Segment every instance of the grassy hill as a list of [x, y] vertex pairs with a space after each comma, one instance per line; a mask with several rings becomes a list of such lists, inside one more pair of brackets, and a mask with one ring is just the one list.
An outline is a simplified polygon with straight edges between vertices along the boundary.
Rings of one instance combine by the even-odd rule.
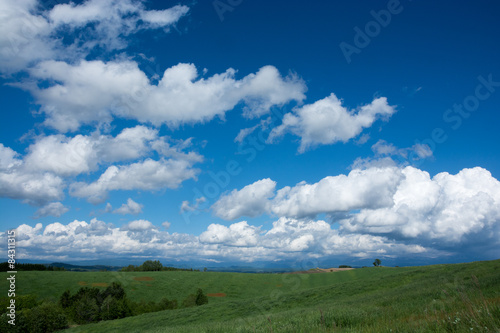
[[[83, 285], [103, 286], [114, 281], [118, 281], [123, 284], [130, 299], [159, 301], [162, 297], [181, 301], [200, 286], [208, 294], [225, 294], [225, 297], [209, 297], [209, 304], [198, 307], [164, 311], [71, 328], [68, 332], [338, 332], [410, 332], [495, 332], [500, 330], [500, 260], [476, 263], [398, 268], [374, 267], [341, 272], [312, 274], [257, 274], [198, 272], [18, 272], [17, 291], [22, 294], [36, 294], [42, 299], [57, 299], [66, 288], [74, 293]], [[0, 288], [7, 288], [6, 281], [0, 281]]]

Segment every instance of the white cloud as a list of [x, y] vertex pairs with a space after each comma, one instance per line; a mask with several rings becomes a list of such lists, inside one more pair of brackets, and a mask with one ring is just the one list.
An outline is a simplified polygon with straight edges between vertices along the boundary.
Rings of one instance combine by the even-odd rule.
[[64, 195], [63, 193], [64, 185], [63, 179], [48, 172], [42, 172], [30, 169], [26, 167], [22, 160], [17, 158], [18, 154], [10, 148], [0, 144], [0, 197], [4, 197], [22, 200], [28, 203], [38, 205], [44, 205], [51, 201], [57, 201], [63, 199]]
[[192, 205], [190, 205], [189, 201], [183, 201], [181, 205], [180, 211], [180, 215], [181, 214], [188, 211], [193, 211], [197, 210], [200, 206], [201, 205], [207, 201], [208, 200], [204, 197], [201, 197], [196, 199], [194, 204]]
[[[75, 196], [88, 198], [91, 202], [98, 203], [106, 199], [107, 193], [112, 190], [131, 190], [135, 189], [150, 190], [158, 190], [166, 188], [176, 188], [185, 180], [195, 178], [199, 170], [192, 168], [194, 164], [202, 161], [204, 157], [193, 151], [187, 153], [182, 151], [191, 145], [191, 139], [173, 141], [166, 137], [158, 135], [158, 130], [142, 126], [138, 126], [131, 128], [125, 128], [117, 136], [103, 135], [98, 131], [87, 135], [77, 135], [71, 138], [60, 134], [36, 137], [34, 143], [29, 146], [28, 152], [23, 158], [10, 148], [0, 144], [0, 197], [5, 197], [23, 200], [28, 203], [38, 205], [45, 205], [52, 201], [58, 201], [64, 198], [63, 191], [69, 178], [83, 173], [90, 174], [98, 170], [102, 166], [108, 166], [106, 170], [97, 181], [89, 184], [77, 182], [70, 185], [70, 193]], [[155, 153], [161, 157], [157, 160], [141, 159]], [[120, 165], [109, 165], [115, 162], [127, 162], [131, 160], [139, 160], [135, 163]]]
[[149, 80], [135, 62], [129, 61], [114, 62], [86, 61], [73, 65], [58, 61], [44, 61], [29, 72], [34, 77], [40, 80], [52, 80], [58, 83], [42, 89], [34, 86], [29, 87], [47, 116], [45, 124], [61, 131], [75, 131], [80, 125], [94, 122], [109, 123], [113, 116], [135, 119], [143, 123], [150, 123], [156, 126], [163, 124], [176, 127], [182, 124], [208, 121], [217, 116], [223, 117], [226, 111], [233, 109], [239, 102], [245, 102], [246, 106], [245, 114], [249, 116], [259, 116], [269, 111], [272, 106], [285, 104], [292, 100], [300, 101], [304, 98], [305, 84], [295, 76], [282, 77], [274, 66], [263, 66], [257, 73], [248, 75], [239, 81], [235, 79], [235, 70], [229, 68], [226, 72], [207, 78], [199, 78], [195, 66], [191, 64], [179, 64], [167, 69], [157, 85], [150, 84]]
[[181, 160], [165, 159], [163, 158], [157, 161], [150, 159], [128, 165], [120, 166], [110, 166], [106, 170], [97, 180], [91, 183], [77, 182], [70, 185], [70, 195], [77, 197], [86, 198], [92, 203], [99, 203], [104, 201], [107, 197], [109, 191], [120, 190], [145, 190], [152, 191], [167, 188], [174, 189], [179, 187], [182, 182], [188, 179], [196, 179], [199, 170], [192, 168], [193, 161]]
[[19, 154], [10, 148], [5, 146], [4, 145], [0, 143], [0, 170], [8, 170], [13, 168], [22, 164], [22, 161], [17, 158]]
[[107, 203], [106, 204], [105, 208], [103, 212], [105, 213], [109, 213], [112, 212], [112, 206], [109, 202]]
[[396, 235], [401, 238], [417, 238], [421, 240], [439, 239], [445, 242], [457, 243], [470, 241], [476, 237], [486, 239], [491, 238], [500, 239], [500, 182], [491, 176], [487, 170], [478, 167], [470, 169], [464, 169], [455, 175], [441, 173], [431, 178], [427, 172], [408, 166], [402, 170], [404, 178], [398, 186], [393, 198], [394, 204], [389, 207], [377, 209], [364, 209], [348, 218], [342, 221], [343, 228], [351, 232], [363, 232]]
[[[422, 144], [418, 143], [408, 148], [396, 148], [393, 144], [389, 143], [384, 140], [380, 140], [371, 147], [373, 151], [377, 157], [382, 156], [391, 156], [398, 155], [406, 159], [422, 159], [429, 158], [433, 156], [433, 152], [427, 144]], [[409, 156], [415, 154], [414, 158]]]
[[124, 128], [117, 136], [103, 135], [97, 131], [89, 135], [83, 135], [79, 134], [73, 137], [62, 135], [52, 135], [36, 138], [36, 142], [28, 148], [28, 153], [25, 158], [26, 166], [33, 170], [48, 171], [63, 177], [73, 176], [83, 173], [89, 173], [97, 170], [99, 165], [105, 165], [110, 163], [134, 160], [150, 155], [153, 150], [164, 156], [170, 156], [180, 159], [196, 161], [201, 161], [201, 156], [193, 152], [187, 153], [180, 152], [182, 148], [189, 146], [189, 140], [181, 141], [172, 145], [168, 141], [168, 137], [158, 136], [158, 130], [139, 125], [132, 128]]
[[228, 194], [223, 196], [211, 207], [215, 214], [220, 217], [229, 220], [244, 216], [254, 217], [260, 215], [267, 210], [268, 203], [268, 198], [272, 197], [274, 194], [276, 182], [268, 178], [254, 182], [254, 183], [246, 186], [240, 190], [234, 190]]
[[341, 101], [333, 94], [323, 99], [310, 104], [295, 108], [292, 113], [288, 113], [283, 117], [282, 124], [271, 131], [268, 141], [271, 142], [276, 138], [280, 137], [289, 132], [301, 138], [301, 143], [298, 150], [302, 153], [308, 149], [318, 145], [332, 144], [340, 141], [346, 142], [360, 134], [364, 128], [368, 128], [378, 119], [386, 119], [396, 112], [395, 107], [389, 105], [385, 97], [374, 99], [371, 103], [358, 108], [358, 110], [349, 110], [343, 106]]
[[295, 217], [314, 216], [321, 213], [331, 213], [354, 210], [369, 207], [373, 208], [391, 206], [393, 201], [392, 197], [402, 177], [400, 169], [387, 167], [389, 168], [374, 168], [362, 170], [357, 169], [352, 171], [347, 175], [329, 176], [314, 184], [300, 183], [293, 187], [285, 187], [279, 190], [272, 202], [270, 211], [279, 216], [291, 216]]
[[76, 175], [82, 173], [88, 173], [97, 169], [99, 159], [97, 153], [94, 148], [94, 143], [90, 137], [78, 135], [72, 138], [66, 137], [62, 135], [53, 135], [41, 138], [35, 143], [29, 147], [29, 152], [25, 159], [25, 163], [30, 169], [48, 171], [61, 176], [67, 176]]
[[[464, 169], [455, 175], [441, 173], [431, 178], [428, 173], [411, 166], [402, 167], [390, 166], [372, 167], [352, 170], [347, 176], [343, 175], [326, 177], [314, 184], [300, 183], [292, 187], [285, 187], [275, 192], [275, 183], [268, 179], [257, 182], [223, 196], [212, 206], [215, 215], [227, 219], [235, 219], [242, 216], [255, 216], [265, 213], [289, 219], [294, 218], [314, 217], [319, 214], [330, 214], [335, 222], [341, 222], [343, 233], [354, 233], [380, 235], [389, 235], [398, 239], [417, 240], [428, 243], [438, 239], [448, 243], [474, 243], [481, 239], [499, 244], [500, 234], [500, 182], [491, 176], [490, 172], [481, 168]], [[298, 247], [306, 247], [309, 237], [305, 237], [298, 241]]]
[[260, 228], [248, 225], [246, 221], [236, 223], [232, 224], [228, 227], [218, 224], [210, 224], [205, 232], [200, 235], [200, 241], [203, 243], [211, 243], [222, 244], [232, 246], [255, 246], [258, 241], [258, 237], [260, 232]]
[[128, 198], [127, 203], [122, 205], [121, 207], [113, 211], [114, 212], [112, 213], [125, 215], [128, 214], [136, 215], [137, 214], [142, 213], [142, 208], [145, 206], [134, 201], [130, 198]]
[[69, 211], [70, 210], [66, 207], [60, 202], [52, 202], [38, 209], [35, 213], [35, 217], [37, 218], [49, 216], [59, 217]]
[[146, 257], [159, 257], [177, 259], [181, 256], [185, 260], [218, 260], [222, 259], [250, 262], [258, 260], [275, 260], [303, 258], [316, 258], [339, 255], [350, 257], [365, 257], [398, 255], [402, 256], [433, 255], [440, 251], [416, 245], [400, 243], [383, 236], [377, 236], [358, 234], [341, 234], [324, 221], [281, 218], [272, 224], [271, 230], [264, 231], [243, 221], [226, 226], [212, 223], [199, 237], [187, 234], [170, 233], [161, 230], [148, 221], [144, 220], [133, 221], [119, 228], [107, 223], [94, 219], [89, 223], [76, 220], [66, 225], [55, 222], [44, 227], [38, 223], [34, 228], [24, 224], [17, 228], [18, 234], [19, 258], [44, 259], [58, 258], [63, 259], [93, 259], [128, 255]]
[[302, 182], [292, 187], [287, 186], [275, 192], [276, 182], [269, 179], [263, 179], [245, 187], [239, 191], [235, 190], [228, 194], [222, 196], [212, 207], [215, 215], [229, 220], [244, 216], [254, 217], [267, 212], [280, 216], [298, 217], [313, 216], [322, 213], [331, 213], [369, 207], [383, 207], [392, 205], [392, 197], [402, 177], [401, 172], [396, 168], [373, 168], [364, 170], [353, 170], [348, 175], [330, 176], [326, 177], [314, 184], [309, 184]]
[[[65, 4], [59, 4], [48, 10], [42, 11], [40, 1], [32, 0], [5, 0], [0, 3], [0, 71], [11, 74], [28, 68], [39, 61], [51, 59], [56, 60], [72, 60], [83, 58], [98, 46], [108, 51], [125, 48], [127, 44], [125, 37], [144, 29], [168, 28], [173, 25], [189, 11], [189, 7], [179, 5], [163, 10], [148, 10], [143, 6], [143, 1], [121, 0], [89, 0], [77, 5], [73, 3]], [[79, 38], [74, 38], [73, 34], [77, 34]], [[64, 43], [62, 36], [67, 37]]]
[[120, 228], [120, 230], [133, 231], [141, 231], [154, 229], [155, 227], [152, 223], [146, 220], [134, 220], [136, 221], [132, 221], [125, 225]]
[[43, 16], [34, 14], [38, 5], [38, 1], [34, 0], [5, 0], [0, 2], [0, 71], [9, 74], [23, 69], [37, 61], [48, 59], [55, 57], [56, 41], [49, 38], [51, 31], [50, 23]]
[[166, 221], [162, 223], [162, 226], [167, 230], [170, 228], [171, 224], [170, 222]]
[[351, 164], [351, 169], [366, 169], [374, 167], [403, 166], [413, 165], [415, 166], [422, 162], [425, 159], [433, 158], [433, 153], [430, 147], [426, 144], [417, 143], [410, 147], [406, 148], [399, 148], [390, 143], [389, 143], [384, 140], [378, 140], [371, 148], [374, 153], [374, 157], [358, 158]]
[[233, 141], [241, 143], [246, 137], [254, 132], [260, 126], [259, 124], [254, 126], [253, 127], [241, 129], [238, 134]]

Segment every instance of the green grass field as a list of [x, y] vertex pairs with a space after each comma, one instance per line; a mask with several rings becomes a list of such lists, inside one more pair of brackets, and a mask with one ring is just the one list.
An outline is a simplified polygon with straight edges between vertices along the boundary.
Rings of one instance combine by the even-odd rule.
[[[209, 297], [209, 304], [198, 307], [164, 311], [70, 328], [67, 332], [391, 332], [490, 332], [500, 332], [500, 260], [463, 264], [397, 268], [373, 267], [341, 272], [313, 274], [256, 274], [200, 272], [19, 272], [17, 276], [17, 291], [21, 294], [36, 294], [41, 299], [57, 300], [64, 290], [70, 289], [73, 294], [84, 284], [122, 282], [130, 300], [158, 301], [163, 297], [181, 301], [200, 286], [206, 293], [225, 293], [226, 297]], [[6, 291], [7, 285], [5, 279], [0, 285]]]

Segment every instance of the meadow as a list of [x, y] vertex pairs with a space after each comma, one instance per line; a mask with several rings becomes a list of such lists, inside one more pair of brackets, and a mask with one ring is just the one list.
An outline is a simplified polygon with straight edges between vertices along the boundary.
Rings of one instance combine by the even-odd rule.
[[[474, 263], [392, 268], [386, 267], [371, 267], [339, 272], [308, 274], [264, 274], [201, 272], [19, 272], [17, 278], [17, 290], [19, 294], [35, 294], [41, 299], [57, 301], [64, 290], [69, 289], [73, 294], [82, 286], [95, 286], [102, 288], [114, 281], [121, 282], [130, 300], [158, 301], [163, 298], [182, 300], [199, 288], [209, 295], [209, 303], [203, 306], [163, 311], [68, 328], [65, 332], [409, 332], [500, 332], [500, 260]], [[0, 288], [7, 288], [6, 281], [0, 281]]]

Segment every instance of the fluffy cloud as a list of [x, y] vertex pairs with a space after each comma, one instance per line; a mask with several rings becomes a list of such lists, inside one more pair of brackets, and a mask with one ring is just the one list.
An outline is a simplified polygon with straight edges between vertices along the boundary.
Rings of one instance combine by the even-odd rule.
[[126, 44], [122, 37], [129, 35], [143, 29], [167, 28], [175, 23], [182, 17], [188, 13], [189, 7], [178, 5], [165, 10], [146, 10], [141, 1], [123, 0], [89, 0], [81, 4], [77, 5], [73, 3], [56, 5], [47, 15], [53, 28], [56, 29], [60, 27], [69, 28], [75, 31], [85, 31], [88, 41], [78, 46], [90, 48], [97, 44], [111, 50], [124, 48]]
[[8, 147], [0, 143], [0, 197], [5, 197], [13, 199], [19, 199], [31, 204], [40, 205], [44, 205], [51, 201], [56, 201], [64, 198], [63, 190], [65, 186], [62, 178], [47, 172], [41, 172], [27, 168], [22, 160], [17, 158], [18, 154]]
[[141, 231], [154, 229], [155, 227], [152, 223], [146, 220], [135, 220], [121, 227], [120, 230], [131, 231]]
[[137, 214], [142, 213], [142, 209], [144, 206], [134, 201], [130, 198], [128, 198], [127, 203], [122, 205], [121, 207], [113, 211], [114, 212], [112, 213], [125, 215], [128, 214], [136, 215]]
[[285, 114], [281, 125], [273, 129], [269, 137], [269, 142], [289, 132], [301, 138], [301, 143], [298, 151], [302, 153], [309, 148], [319, 145], [332, 144], [340, 141], [345, 142], [359, 135], [364, 128], [368, 128], [378, 119], [386, 119], [396, 112], [395, 108], [387, 103], [387, 99], [383, 97], [375, 99], [369, 104], [361, 107], [357, 110], [349, 110], [342, 105], [342, 101], [337, 98], [333, 93], [331, 95], [314, 103], [295, 108], [292, 113]]
[[309, 184], [302, 182], [292, 187], [287, 186], [275, 192], [276, 182], [269, 179], [264, 179], [247, 186], [240, 190], [234, 190], [230, 193], [221, 197], [212, 207], [215, 214], [220, 217], [229, 220], [244, 216], [257, 216], [266, 212], [281, 216], [297, 217], [314, 216], [321, 213], [331, 213], [369, 207], [383, 207], [392, 205], [392, 197], [402, 176], [398, 168], [373, 168], [364, 170], [353, 170], [347, 176], [343, 175], [326, 177], [314, 184]]
[[68, 176], [95, 171], [98, 165], [98, 155], [93, 146], [92, 138], [86, 136], [78, 135], [72, 138], [60, 135], [52, 135], [50, 136], [41, 138], [35, 143], [29, 147], [29, 152], [25, 159], [26, 165], [33, 170], [41, 170], [48, 171], [61, 176]]
[[209, 225], [207, 230], [201, 234], [199, 238], [202, 243], [221, 244], [232, 246], [254, 246], [257, 244], [260, 228], [248, 225], [246, 221], [236, 223], [232, 224], [228, 227], [218, 224], [213, 224]]
[[263, 232], [260, 227], [251, 226], [244, 221], [225, 226], [213, 223], [198, 237], [188, 234], [170, 233], [159, 229], [150, 222], [145, 220], [133, 221], [119, 228], [105, 222], [92, 219], [90, 223], [76, 220], [66, 225], [56, 222], [43, 227], [41, 223], [33, 227], [23, 224], [17, 228], [18, 234], [19, 258], [42, 259], [90, 259], [131, 255], [145, 257], [159, 257], [175, 259], [182, 255], [182, 259], [211, 260], [224, 259], [251, 262], [257, 260], [267, 260], [271, 261], [296, 258], [301, 255], [306, 258], [318, 258], [326, 256], [338, 255], [362, 258], [370, 258], [374, 256], [409, 255], [431, 255], [437, 252], [432, 249], [428, 249], [418, 245], [408, 245], [391, 240], [385, 237], [357, 234], [342, 234], [323, 221], [280, 218], [272, 224], [272, 229]]
[[393, 198], [394, 204], [389, 207], [377, 209], [363, 209], [358, 213], [342, 221], [342, 228], [351, 232], [365, 232], [379, 234], [387, 234], [406, 239], [416, 238], [429, 241], [437, 239], [449, 243], [470, 242], [480, 237], [484, 240], [495, 239], [496, 244], [500, 238], [500, 182], [491, 176], [490, 172], [481, 168], [463, 169], [458, 174], [440, 173], [431, 178], [427, 172], [409, 166], [402, 170], [404, 178], [398, 186]]
[[[355, 169], [347, 175], [329, 176], [313, 184], [300, 183], [293, 187], [285, 187], [275, 192], [275, 183], [268, 179], [251, 184], [239, 191], [235, 190], [219, 199], [212, 207], [217, 216], [227, 219], [233, 219], [243, 216], [255, 216], [265, 213], [288, 218], [297, 218], [312, 217], [323, 213], [330, 214], [334, 222], [340, 222], [342, 231], [349, 233], [388, 235], [396, 239], [415, 240], [429, 242], [438, 239], [450, 244], [467, 243], [476, 243], [477, 239], [492, 240], [497, 244], [500, 237], [500, 182], [491, 176], [487, 170], [480, 168], [464, 169], [455, 175], [440, 173], [431, 178], [428, 173], [411, 166], [401, 167], [392, 166], [378, 167], [371, 166], [366, 169]], [[304, 236], [299, 242], [304, 248], [308, 243], [309, 236]]]
[[83, 198], [87, 198], [89, 202], [97, 204], [106, 200], [109, 191], [120, 190], [145, 190], [152, 191], [167, 188], [174, 189], [179, 187], [182, 182], [188, 179], [195, 179], [200, 170], [192, 168], [193, 162], [186, 160], [163, 159], [157, 160], [147, 159], [141, 162], [133, 163], [129, 165], [117, 166], [110, 166], [106, 170], [97, 180], [91, 183], [77, 182], [70, 185], [70, 195]]
[[32, 77], [57, 83], [45, 88], [30, 86], [31, 91], [47, 116], [45, 124], [61, 131], [74, 131], [82, 124], [94, 122], [110, 122], [113, 116], [135, 119], [143, 123], [150, 123], [158, 126], [165, 123], [173, 128], [185, 123], [193, 123], [207, 121], [217, 116], [221, 117], [239, 103], [244, 102], [246, 106], [244, 113], [248, 116], [259, 116], [269, 111], [272, 106], [285, 104], [292, 100], [300, 101], [304, 99], [305, 84], [295, 76], [282, 77], [274, 66], [263, 66], [257, 73], [248, 75], [240, 80], [235, 79], [236, 70], [230, 69], [223, 73], [214, 75], [208, 78], [199, 78], [195, 65], [182, 63], [167, 69], [157, 85], [151, 84], [145, 73], [140, 70], [137, 63], [130, 61], [113, 62], [85, 61], [72, 65], [59, 61], [44, 61], [30, 71]]
[[392, 197], [398, 184], [402, 178], [399, 168], [388, 168], [374, 168], [362, 170], [358, 169], [351, 171], [348, 175], [328, 176], [314, 184], [300, 183], [293, 187], [285, 187], [279, 190], [272, 202], [270, 211], [279, 216], [292, 216], [296, 217], [313, 216], [322, 213], [333, 213], [370, 207], [373, 208], [390, 206], [393, 202]]
[[211, 207], [215, 214], [220, 217], [229, 220], [244, 216], [254, 217], [260, 215], [267, 210], [268, 199], [274, 195], [276, 184], [276, 182], [268, 178], [267, 178], [246, 186], [240, 190], [233, 190], [230, 194], [224, 195]]
[[167, 137], [159, 136], [157, 130], [142, 126], [136, 126], [132, 128], [125, 128], [117, 136], [103, 135], [97, 131], [89, 135], [83, 135], [79, 134], [73, 137], [62, 135], [53, 135], [37, 138], [35, 143], [28, 148], [28, 153], [24, 160], [27, 167], [33, 170], [44, 170], [65, 177], [96, 171], [99, 165], [134, 160], [147, 156], [154, 151], [164, 156], [201, 162], [201, 156], [195, 153], [181, 153], [181, 149], [189, 146], [191, 140], [169, 143]]
[[69, 211], [70, 210], [66, 207], [60, 202], [52, 202], [38, 209], [35, 213], [35, 217], [37, 218], [49, 216], [59, 217]]
[[[181, 151], [191, 145], [191, 139], [173, 141], [166, 137], [158, 135], [158, 130], [142, 126], [138, 126], [131, 128], [125, 128], [117, 136], [103, 135], [97, 131], [88, 135], [77, 135], [73, 137], [54, 135], [36, 137], [34, 143], [29, 146], [28, 152], [23, 159], [13, 150], [0, 144], [0, 196], [23, 200], [28, 203], [38, 205], [45, 205], [52, 201], [63, 200], [67, 179], [83, 173], [89, 174], [99, 170], [100, 166], [109, 166], [97, 181], [89, 184], [77, 182], [70, 185], [70, 194], [80, 197], [88, 198], [90, 202], [98, 203], [106, 199], [107, 193], [112, 190], [129, 190], [133, 189], [156, 190], [167, 188], [177, 188], [185, 179], [195, 178], [199, 171], [193, 168], [194, 164], [202, 161], [203, 157], [195, 152]], [[109, 165], [116, 162], [125, 162], [138, 159], [138, 162], [124, 165]], [[158, 160], [148, 158], [142, 159], [154, 153], [160, 156]], [[37, 214], [46, 214], [42, 209]]]
[[[73, 3], [67, 4], [59, 4], [48, 10], [41, 11], [42, 5], [36, 0], [5, 0], [0, 3], [0, 71], [10, 74], [28, 68], [39, 61], [51, 59], [68, 60], [83, 58], [97, 47], [108, 51], [125, 48], [127, 43], [124, 37], [141, 30], [162, 28], [166, 30], [189, 12], [189, 7], [178, 5], [165, 10], [146, 10], [142, 1], [124, 0], [89, 0], [77, 5]], [[63, 42], [62, 35], [67, 37]]]
[[5, 0], [0, 3], [0, 71], [4, 73], [12, 73], [23, 69], [37, 61], [56, 57], [56, 51], [57, 41], [49, 38], [52, 31], [50, 24], [44, 16], [34, 14], [39, 2], [35, 0]]

